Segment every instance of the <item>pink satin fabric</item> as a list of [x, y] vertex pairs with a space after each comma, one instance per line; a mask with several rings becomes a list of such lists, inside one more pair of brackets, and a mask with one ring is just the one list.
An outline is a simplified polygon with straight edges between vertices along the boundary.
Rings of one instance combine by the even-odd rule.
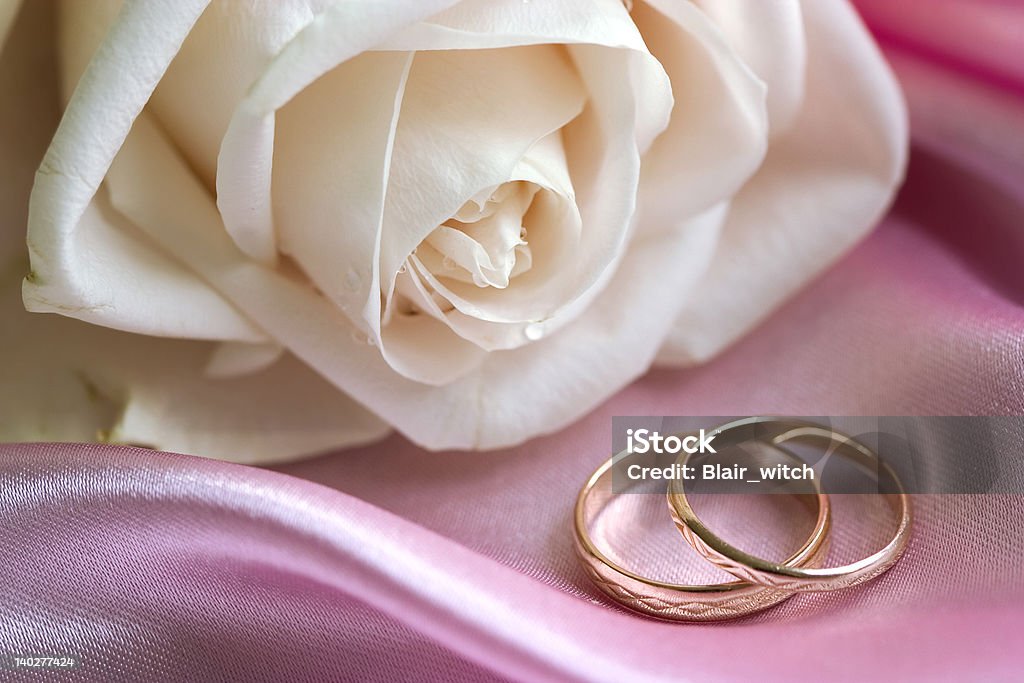
[[[914, 540], [901, 564], [869, 586], [840, 593], [798, 596], [778, 608], [745, 621], [712, 625], [683, 625], [648, 620], [616, 609], [588, 586], [569, 549], [569, 512], [576, 485], [600, 454], [604, 419], [586, 419], [574, 437], [554, 437], [490, 462], [468, 454], [442, 455], [433, 462], [397, 438], [380, 448], [307, 463], [297, 473], [320, 477], [353, 493], [341, 492], [283, 474], [185, 456], [97, 446], [7, 446], [0, 455], [4, 482], [0, 558], [6, 574], [0, 588], [0, 648], [7, 652], [72, 653], [83, 661], [69, 679], [117, 681], [158, 680], [591, 680], [1011, 680], [1020, 672], [1019, 631], [1024, 624], [1021, 558], [1024, 547], [1019, 498], [979, 496], [918, 496]], [[850, 518], [839, 515], [836, 544], [851, 545]], [[658, 557], [687, 554], [680, 540]]]
[[[619, 609], [591, 588], [572, 554], [570, 511], [585, 476], [608, 454], [611, 416], [627, 414], [1024, 414], [1024, 238], [1020, 231], [1024, 209], [1024, 65], [1008, 51], [1020, 49], [1024, 10], [1010, 2], [940, 2], [934, 12], [914, 15], [917, 4], [861, 1], [866, 20], [886, 39], [911, 105], [915, 145], [909, 180], [892, 215], [872, 237], [745, 339], [706, 366], [684, 371], [655, 370], [568, 430], [496, 453], [425, 453], [397, 436], [373, 447], [325, 455], [270, 471], [139, 449], [72, 445], [0, 446], [0, 653], [71, 653], [83, 658], [69, 680], [449, 680], [729, 681], [742, 680], [1019, 680], [1024, 664], [1020, 633], [1024, 630], [1024, 496], [917, 496], [914, 537], [901, 563], [868, 586], [832, 594], [802, 595], [758, 616], [732, 623], [689, 625], [652, 621]], [[627, 505], [620, 535], [658, 539], [639, 560], [652, 572], [669, 574], [691, 560], [654, 496]], [[884, 533], [884, 519], [839, 501], [834, 556], [851, 558]], [[959, 26], [975, 31], [975, 41], [949, 40]], [[1017, 41], [1006, 39], [1007, 16], [1017, 22]]]

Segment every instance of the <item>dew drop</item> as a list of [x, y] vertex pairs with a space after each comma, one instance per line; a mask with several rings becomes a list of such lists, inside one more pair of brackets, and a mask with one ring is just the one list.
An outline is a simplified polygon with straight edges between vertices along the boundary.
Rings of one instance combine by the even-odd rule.
[[525, 242], [527, 240], [528, 232], [526, 228], [521, 228], [520, 233], [520, 240]]
[[530, 323], [524, 330], [524, 336], [530, 341], [539, 341], [544, 335], [544, 326], [540, 323]]
[[398, 269], [398, 273], [400, 274], [404, 274], [406, 273], [408, 269], [406, 264], [402, 263]]
[[353, 330], [351, 333], [352, 340], [360, 344], [364, 344], [370, 346], [375, 346], [375, 339], [359, 330]]
[[346, 285], [350, 291], [354, 292], [358, 290], [361, 283], [361, 279], [358, 272], [354, 269], [350, 269], [346, 272], [345, 279]]

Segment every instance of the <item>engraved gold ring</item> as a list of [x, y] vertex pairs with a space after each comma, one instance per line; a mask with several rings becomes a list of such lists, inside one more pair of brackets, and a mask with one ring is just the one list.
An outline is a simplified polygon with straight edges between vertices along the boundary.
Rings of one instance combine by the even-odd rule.
[[[669, 480], [668, 501], [673, 519], [687, 542], [709, 561], [743, 580], [777, 589], [793, 591], [827, 591], [851, 587], [865, 582], [888, 570], [901, 556], [909, 540], [912, 516], [910, 499], [892, 468], [872, 450], [850, 437], [820, 425], [783, 418], [768, 418], [758, 417], [734, 421], [713, 430], [716, 446], [728, 446], [755, 440], [776, 445], [793, 442], [810, 444], [849, 459], [860, 468], [887, 480], [895, 492], [882, 494], [897, 516], [897, 527], [890, 541], [878, 551], [856, 562], [837, 567], [803, 566], [791, 563], [778, 563], [754, 556], [731, 545], [712, 532], [695, 514], [686, 497], [683, 479]], [[688, 456], [684, 454], [679, 460], [685, 463]]]
[[[612, 495], [612, 468], [633, 456], [627, 450], [604, 462], [592, 475], [577, 496], [574, 518], [575, 548], [589, 579], [605, 594], [618, 603], [634, 611], [665, 620], [698, 622], [731, 619], [763, 610], [792, 596], [793, 590], [755, 584], [745, 580], [712, 585], [681, 585], [648, 578], [618, 564], [597, 548], [592, 539], [590, 529]], [[822, 565], [827, 554], [831, 515], [828, 499], [814, 481], [815, 494], [793, 494], [817, 514], [812, 533], [802, 547], [780, 566], [811, 569]], [[797, 457], [777, 445], [775, 449], [785, 457], [800, 461]]]

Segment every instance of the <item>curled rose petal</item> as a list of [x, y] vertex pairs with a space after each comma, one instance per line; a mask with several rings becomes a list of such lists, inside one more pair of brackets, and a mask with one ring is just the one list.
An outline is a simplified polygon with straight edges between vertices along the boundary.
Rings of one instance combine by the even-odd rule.
[[19, 388], [17, 392], [0, 392], [0, 412], [5, 416], [0, 432], [6, 441], [101, 441], [155, 446], [178, 452], [199, 453], [214, 457], [230, 453], [254, 464], [346, 445], [356, 445], [377, 440], [391, 431], [389, 426], [290, 355], [262, 370], [213, 378], [207, 372], [211, 349], [210, 343], [132, 336], [58, 316], [40, 316], [18, 310], [17, 281], [9, 279], [0, 283], [0, 345], [5, 361], [0, 370], [0, 386]]
[[[767, 144], [766, 88], [729, 47], [717, 27], [691, 3], [671, 0], [637, 3], [632, 13], [650, 48], [665, 67], [675, 87], [675, 106], [667, 130], [657, 139], [644, 159], [644, 184], [641, 191], [642, 230], [654, 231], [674, 227], [680, 216], [689, 217], [728, 199], [740, 189], [762, 162]], [[695, 263], [690, 267], [705, 267]]]
[[[742, 61], [766, 85], [767, 113], [771, 135], [776, 136], [785, 132], [797, 117], [804, 104], [808, 46], [800, 0], [775, 0], [771, 2], [752, 2], [748, 0], [698, 0], [696, 3], [718, 28], [729, 46]], [[655, 6], [665, 7], [672, 4], [663, 0], [652, 0]]]
[[907, 115], [899, 89], [889, 69], [852, 8], [840, 0], [814, 0], [801, 3], [808, 49], [806, 91], [801, 112], [782, 135], [772, 140], [764, 164], [735, 197], [707, 274], [685, 307], [661, 353], [660, 361], [679, 365], [704, 360], [739, 337], [810, 278], [821, 272], [871, 229], [891, 200], [906, 166]]
[[[31, 177], [59, 120], [56, 56], [51, 53], [53, 17], [48, 3], [26, 3], [0, 59], [0, 89], [20, 105], [2, 109], [0, 170], [5, 180], [0, 191], [0, 336], [0, 441], [109, 441], [161, 446], [169, 450], [240, 459], [256, 463], [348, 444], [372, 442], [389, 432], [391, 428], [294, 358], [285, 356], [265, 371], [254, 371], [226, 380], [212, 380], [204, 373], [215, 345], [208, 342], [173, 340], [127, 334], [56, 315], [36, 315], [21, 308], [21, 280], [28, 268], [23, 231]], [[218, 355], [222, 362], [238, 352], [223, 352], [231, 344], [223, 344]], [[109, 199], [105, 192], [96, 199], [109, 210]], [[86, 212], [98, 210], [95, 202]], [[131, 286], [150, 286], [142, 281]]]
[[[184, 339], [194, 377], [178, 379], [179, 396], [211, 386], [203, 417], [186, 406], [171, 424], [204, 424], [187, 448], [222, 447], [248, 407], [233, 391], [279, 382], [294, 403], [281, 421], [252, 431], [292, 456], [334, 434], [340, 443], [379, 434], [389, 424], [428, 448], [493, 448], [562, 427], [647, 370], [656, 356], [673, 364], [703, 360], [733, 340], [861, 237], [889, 200], [903, 170], [906, 131], [900, 93], [857, 18], [843, 0], [755, 2], [736, 0], [345, 0], [127, 0], [61, 1], [60, 61], [66, 104], [65, 116], [37, 176], [28, 223], [32, 272], [23, 285], [25, 306], [124, 331]], [[109, 371], [136, 386], [118, 429], [143, 441], [177, 443], [160, 422], [160, 397], [145, 394], [149, 380]], [[296, 395], [299, 375], [335, 387], [340, 400], [323, 404], [352, 414], [335, 420]], [[289, 432], [306, 413], [311, 440]]]

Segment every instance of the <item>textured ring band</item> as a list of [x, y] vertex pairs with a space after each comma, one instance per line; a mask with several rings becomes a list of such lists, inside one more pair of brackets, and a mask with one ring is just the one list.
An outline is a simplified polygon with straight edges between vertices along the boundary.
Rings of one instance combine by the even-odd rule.
[[801, 567], [769, 561], [749, 554], [727, 543], [704, 525], [694, 512], [686, 497], [681, 480], [670, 480], [667, 494], [670, 510], [677, 527], [687, 541], [706, 559], [743, 580], [771, 587], [795, 591], [826, 591], [851, 587], [873, 579], [890, 568], [901, 556], [909, 540], [912, 515], [910, 501], [894, 471], [870, 449], [850, 437], [819, 425], [786, 419], [770, 418], [748, 418], [723, 425], [712, 431], [716, 446], [729, 446], [753, 440], [758, 440], [776, 445], [793, 441], [817, 444], [849, 459], [863, 468], [879, 471], [896, 485], [897, 494], [883, 494], [898, 516], [897, 528], [892, 538], [882, 549], [859, 561], [839, 567]]
[[[577, 497], [574, 516], [575, 548], [588, 577], [600, 590], [618, 603], [634, 611], [658, 618], [676, 621], [714, 621], [735, 618], [763, 610], [792, 596], [793, 591], [762, 586], [743, 581], [706, 585], [679, 585], [644, 577], [621, 566], [602, 553], [593, 542], [589, 529], [612, 495], [612, 470], [631, 455], [624, 451], [601, 465], [588, 480]], [[815, 494], [804, 494], [796, 497], [808, 502], [811, 509], [816, 511], [816, 522], [811, 535], [800, 549], [783, 563], [789, 566], [810, 567], [821, 566], [827, 553], [831, 516], [828, 498], [819, 491]], [[796, 461], [796, 456], [775, 448]]]

